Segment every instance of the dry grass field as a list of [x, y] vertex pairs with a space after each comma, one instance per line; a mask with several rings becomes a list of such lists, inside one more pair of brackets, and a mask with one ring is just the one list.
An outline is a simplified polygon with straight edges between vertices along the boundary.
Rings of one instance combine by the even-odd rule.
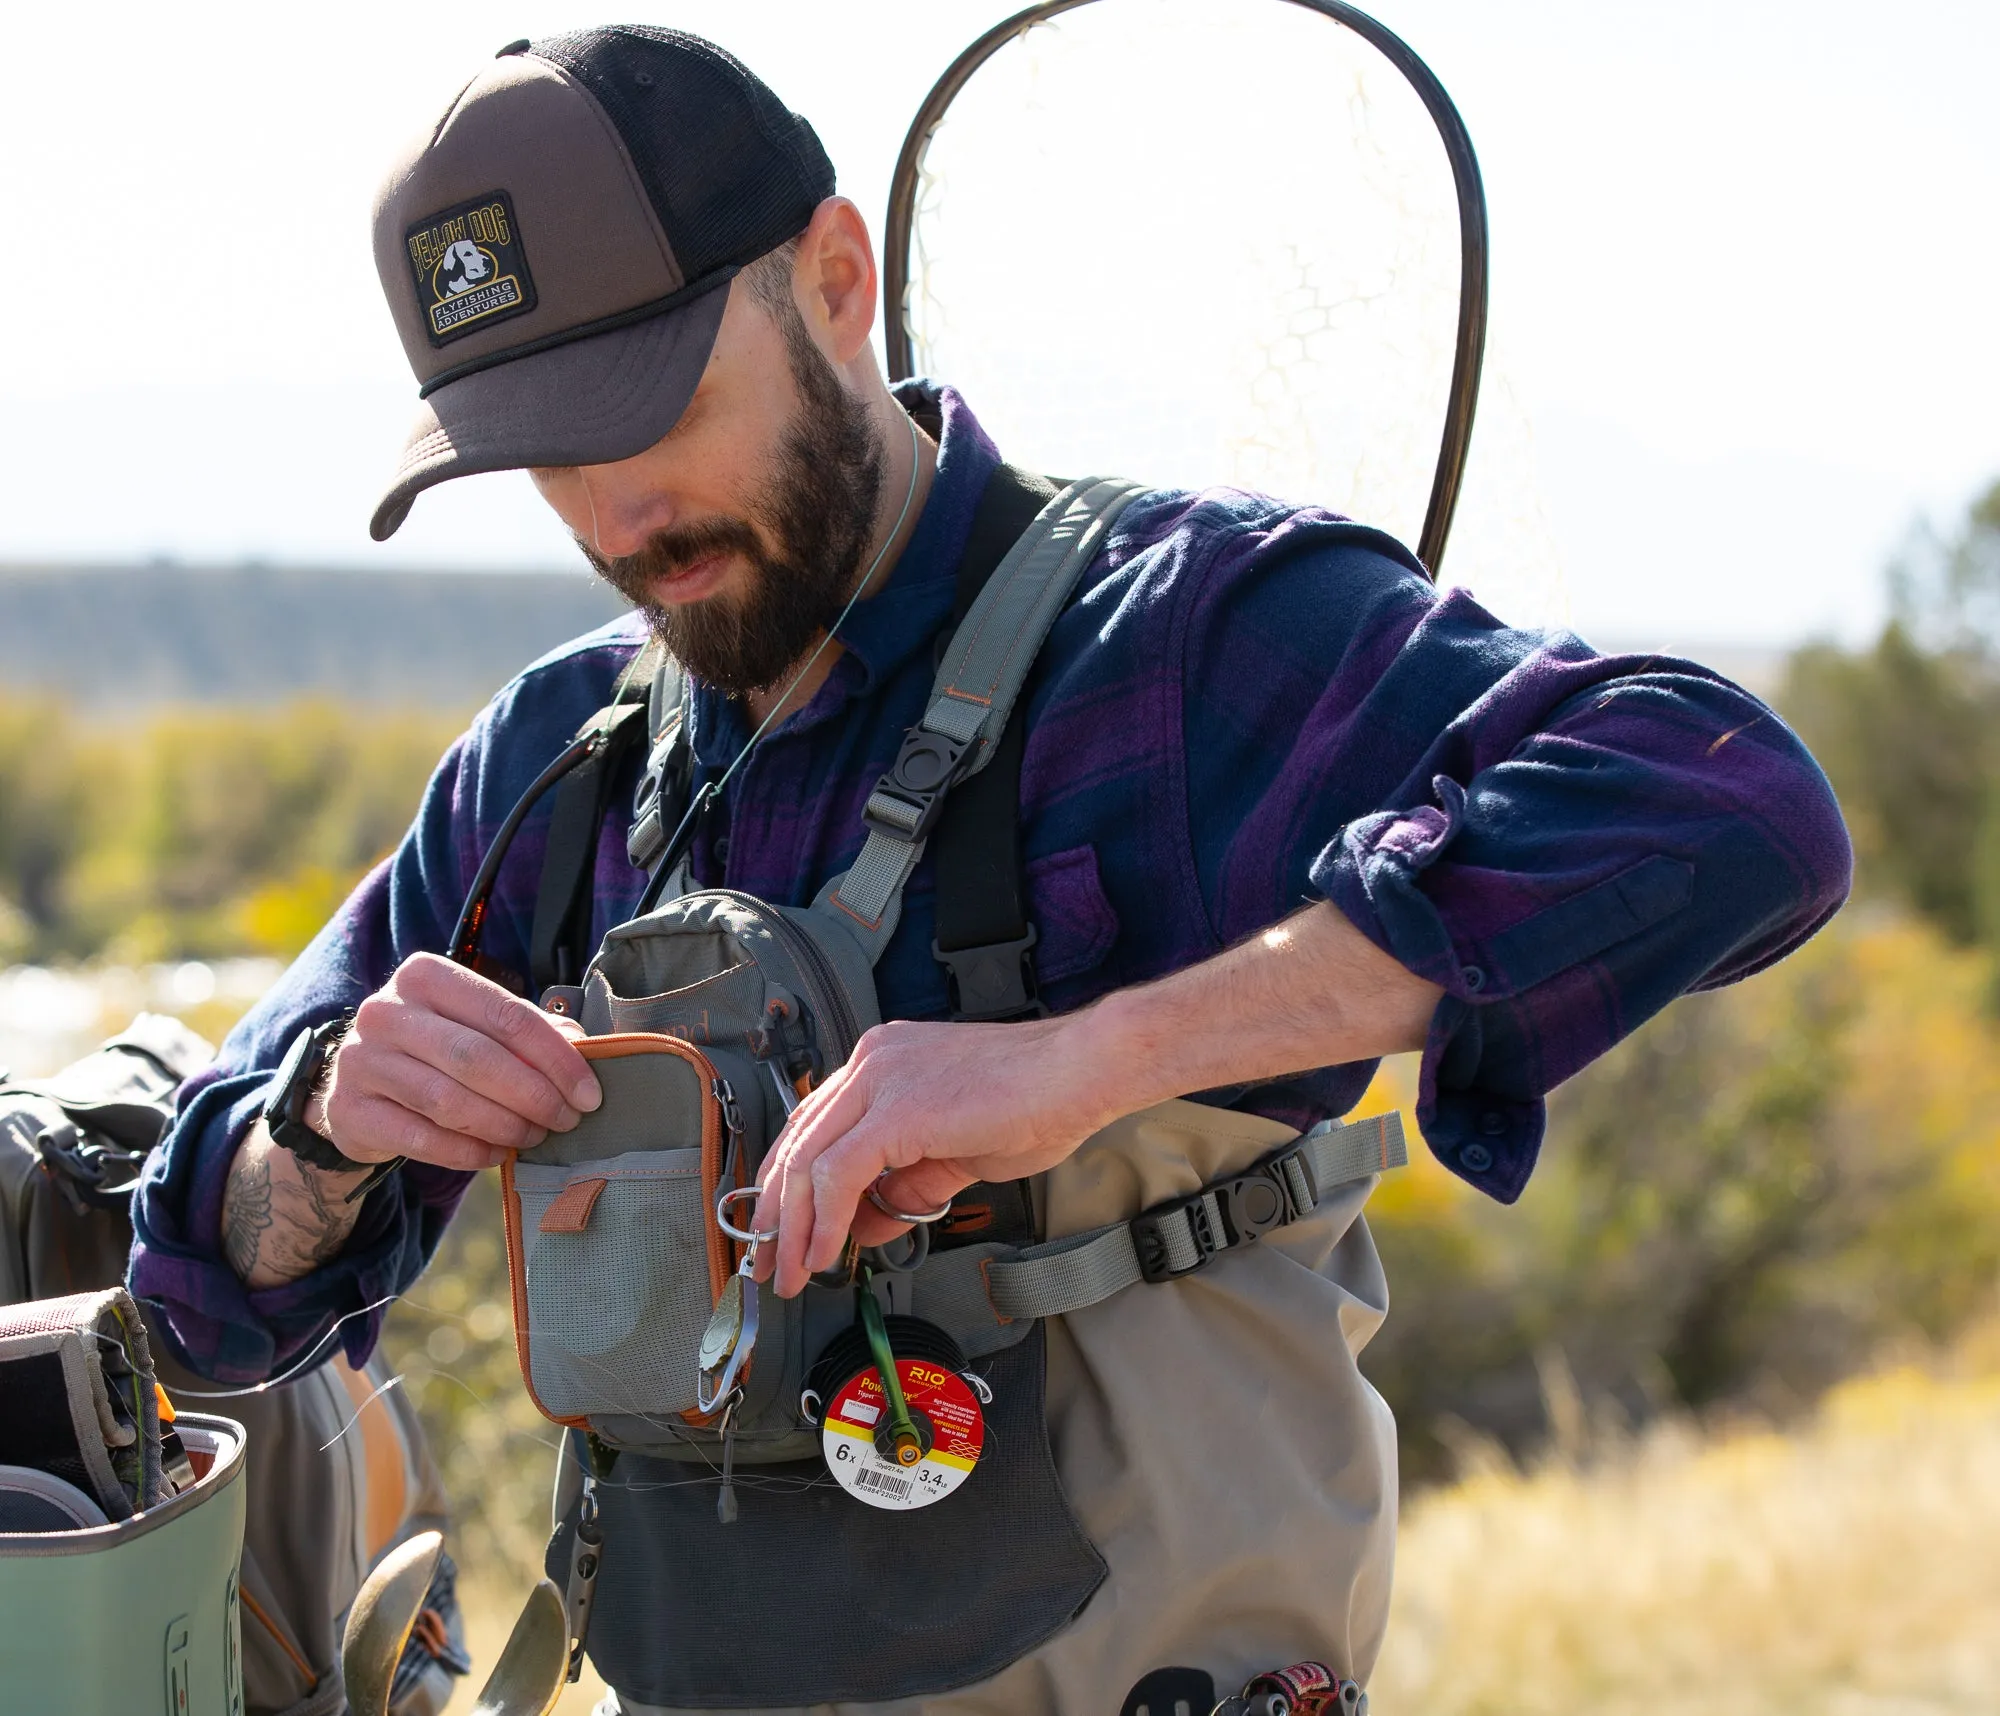
[[1394, 1622], [1371, 1699], [1378, 1716], [1609, 1716], [1716, 1710], [1737, 1716], [2000, 1711], [2000, 1339], [1990, 1332], [1943, 1366], [1902, 1366], [1841, 1386], [1791, 1435], [1746, 1426], [1702, 1435], [1683, 1427], [1659, 1429], [1634, 1446], [1551, 1460], [1527, 1474], [1500, 1463], [1415, 1502], [1404, 1519]]
[[[1748, 1425], [1707, 1430], [1665, 1425], [1630, 1443], [1581, 1435], [1529, 1471], [1468, 1449], [1469, 1475], [1416, 1499], [1405, 1512], [1392, 1631], [1370, 1695], [1376, 1716], [1649, 1716], [1712, 1711], [1748, 1716], [1951, 1716], [2000, 1711], [2000, 1329], [1992, 1329], [1945, 1361], [1902, 1364], [1840, 1387], [1791, 1434]], [[475, 1586], [467, 1593], [482, 1665], [496, 1652], [520, 1592]], [[585, 1716], [599, 1694], [595, 1679], [565, 1695], [559, 1716]]]

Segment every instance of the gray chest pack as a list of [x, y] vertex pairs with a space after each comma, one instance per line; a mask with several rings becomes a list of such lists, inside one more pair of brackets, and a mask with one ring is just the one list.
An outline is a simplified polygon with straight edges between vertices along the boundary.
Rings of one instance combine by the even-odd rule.
[[[745, 1198], [790, 1110], [880, 1019], [871, 967], [898, 925], [903, 887], [931, 842], [939, 863], [938, 945], [956, 1018], [1011, 1018], [1035, 1013], [1032, 926], [1021, 923], [1016, 811], [1022, 721], [1011, 719], [1036, 652], [1136, 486], [1091, 478], [1060, 489], [1002, 468], [984, 496], [961, 577], [960, 620], [942, 650], [927, 709], [867, 802], [867, 837], [853, 865], [801, 908], [722, 888], [690, 890], [668, 835], [686, 788], [677, 675], [669, 663], [651, 674], [649, 695], [602, 710], [572, 745], [545, 860], [531, 951], [543, 1007], [578, 1018], [606, 1099], [600, 1109], [503, 1168], [518, 1358], [536, 1404], [569, 1435], [547, 1570], [566, 1594], [573, 1640], [631, 1707], [679, 1709], [772, 1708], [923, 1697], [994, 1676], [1067, 1626], [1105, 1579], [1105, 1565], [1059, 1483], [1044, 1411], [1046, 1320], [1188, 1276], [1403, 1158], [1395, 1120], [1323, 1125], [1198, 1191], [1050, 1240], [1028, 1182], [969, 1187], [938, 1224], [849, 1258], [793, 1300], [759, 1292], [743, 1275]], [[589, 924], [588, 860], [609, 801], [616, 736], [635, 732], [643, 708], [650, 748], [630, 844], [656, 876], [640, 915], [610, 930], [575, 982], [575, 939]], [[488, 854], [453, 949], [470, 964], [498, 853]], [[891, 1423], [915, 1427], [916, 1447], [898, 1445]]]

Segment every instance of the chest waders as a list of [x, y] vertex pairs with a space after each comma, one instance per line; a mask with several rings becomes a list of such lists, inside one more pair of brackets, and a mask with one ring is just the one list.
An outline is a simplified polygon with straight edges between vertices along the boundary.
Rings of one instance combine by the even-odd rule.
[[[787, 1707], [921, 1697], [990, 1678], [1062, 1631], [1096, 1593], [1108, 1570], [1059, 1481], [1045, 1407], [1048, 1325], [1143, 1284], [1173, 1283], [1324, 1206], [1356, 1210], [1373, 1175], [1404, 1160], [1396, 1116], [1294, 1134], [1274, 1123], [1184, 1103], [1166, 1107], [1211, 1116], [1232, 1142], [1191, 1184], [1149, 1178], [1144, 1125], [1079, 1154], [1099, 1183], [1060, 1203], [1091, 1217], [1051, 1232], [1052, 1205], [1028, 1181], [968, 1187], [944, 1222], [860, 1258], [887, 1330], [942, 1332], [986, 1399], [984, 1453], [963, 1483], [935, 1505], [899, 1512], [864, 1505], [833, 1482], [821, 1452], [814, 1364], [856, 1330], [855, 1261], [786, 1301], [738, 1282], [746, 1237], [722, 1222], [733, 1191], [749, 1187], [797, 1097], [837, 1068], [880, 1016], [870, 967], [897, 928], [904, 885], [931, 841], [938, 866], [937, 945], [956, 1019], [1004, 1021], [1040, 1014], [1021, 878], [1017, 807], [1023, 724], [1013, 710], [1038, 648], [1136, 486], [1102, 479], [1055, 486], [1002, 467], [981, 499], [927, 709], [870, 797], [859, 857], [807, 907], [778, 906], [731, 888], [689, 889], [676, 839], [688, 777], [678, 672], [648, 650], [599, 714], [502, 827], [509, 836], [535, 796], [562, 781], [530, 942], [543, 1006], [580, 1020], [605, 1099], [598, 1111], [502, 1167], [517, 1349], [529, 1390], [543, 1414], [570, 1428], [547, 1571], [567, 1602], [577, 1668], [584, 1635], [599, 1673], [637, 1710]], [[629, 845], [663, 902], [609, 931], [576, 984], [564, 984], [590, 920], [588, 868], [620, 758], [642, 730], [651, 741]], [[501, 854], [489, 853], [454, 942], [456, 957], [478, 963], [478, 925]]]

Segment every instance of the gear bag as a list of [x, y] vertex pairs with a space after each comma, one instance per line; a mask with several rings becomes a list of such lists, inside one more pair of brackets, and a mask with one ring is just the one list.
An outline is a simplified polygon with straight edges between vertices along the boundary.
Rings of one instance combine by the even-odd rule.
[[[737, 890], [662, 887], [666, 901], [608, 932], [578, 985], [546, 988], [542, 1005], [580, 1020], [606, 1099], [595, 1113], [503, 1165], [504, 1204], [520, 1366], [541, 1411], [574, 1430], [549, 1574], [570, 1589], [573, 1630], [629, 1710], [759, 1708], [925, 1697], [996, 1676], [1065, 1629], [1105, 1579], [1107, 1565], [1063, 1492], [1044, 1395], [1049, 1329], [1142, 1284], [1176, 1282], [1267, 1234], [1321, 1217], [1361, 1278], [1374, 1259], [1356, 1215], [1374, 1174], [1404, 1159], [1396, 1116], [1296, 1135], [1269, 1122], [1185, 1103], [1164, 1105], [1181, 1129], [1214, 1116], [1219, 1150], [1159, 1127], [1181, 1172], [1148, 1163], [1146, 1135], [1113, 1129], [1039, 1189], [1017, 1184], [969, 1188], [936, 1238], [923, 1229], [871, 1255], [873, 1292], [892, 1329], [940, 1331], [989, 1398], [977, 1469], [938, 1506], [890, 1512], [836, 1494], [822, 1459], [815, 1363], [855, 1327], [857, 1300], [845, 1274], [783, 1301], [739, 1282], [744, 1246], [725, 1221], [799, 1097], [845, 1061], [878, 1014], [871, 967], [897, 926], [903, 888], [934, 833], [948, 851], [959, 808], [998, 757], [1020, 767], [1015, 702], [1040, 644], [1135, 486], [1093, 478], [1055, 492], [999, 561], [944, 649], [928, 707], [867, 802], [867, 838], [854, 864], [805, 907], [775, 905]], [[1003, 776], [1006, 877], [985, 892], [989, 913], [949, 909], [940, 850], [940, 943], [957, 1017], [1009, 1017], [1033, 1010], [1032, 927], [1006, 934], [1018, 906], [1014, 779]], [[648, 696], [654, 745], [639, 792], [633, 856], [675, 868], [668, 841], [679, 740], [675, 670], [663, 664]], [[852, 1620], [847, 1578], [868, 1580], [870, 1616], [893, 1615], [897, 1648]], [[578, 737], [630, 729], [624, 693]], [[541, 895], [577, 918], [574, 890], [545, 867]], [[740, 1515], [718, 1506], [717, 1474], [744, 1487]], [[1002, 469], [999, 496], [1050, 492]], [[1325, 1331], [1351, 1374], [1344, 1315]], [[1380, 1437], [1367, 1428], [1367, 1459], [1379, 1476]], [[947, 924], [972, 927], [947, 951]], [[478, 889], [460, 925], [477, 926]]]
[[[418, 1420], [400, 1389], [377, 1394], [393, 1377], [381, 1351], [359, 1372], [337, 1356], [288, 1384], [215, 1402], [201, 1398], [211, 1385], [174, 1364], [155, 1333], [150, 1357], [170, 1398], [219, 1408], [247, 1432], [247, 1447], [216, 1430], [216, 1450], [231, 1448], [230, 1480], [243, 1548], [240, 1574], [242, 1707], [252, 1716], [333, 1716], [345, 1708], [337, 1662], [343, 1617], [371, 1564], [411, 1533], [446, 1525], [444, 1494]], [[172, 1121], [176, 1088], [213, 1058], [213, 1047], [173, 1018], [143, 1013], [120, 1035], [46, 1080], [0, 1082], [0, 1306], [86, 1293], [122, 1285], [132, 1239], [128, 1199], [141, 1167]], [[439, 1622], [414, 1634], [397, 1671], [394, 1716], [429, 1716], [443, 1709], [467, 1663], [451, 1573], [444, 1570], [428, 1601]], [[77, 1557], [22, 1564], [64, 1570], [63, 1600], [88, 1619], [88, 1579], [111, 1575]], [[134, 1520], [154, 1554], [171, 1539], [163, 1523], [187, 1510], [179, 1498]], [[124, 1711], [130, 1703], [91, 1704], [80, 1681], [66, 1709]], [[178, 1424], [205, 1436], [224, 1421], [181, 1414]], [[14, 1610], [0, 1604], [0, 1635]], [[0, 1398], [0, 1415], [20, 1404]]]

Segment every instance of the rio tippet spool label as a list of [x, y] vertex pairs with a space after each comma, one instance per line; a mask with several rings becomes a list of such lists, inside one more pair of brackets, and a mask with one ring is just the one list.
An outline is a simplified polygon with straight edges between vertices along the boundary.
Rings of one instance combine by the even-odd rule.
[[876, 1508], [901, 1511], [925, 1507], [952, 1493], [971, 1473], [983, 1449], [984, 1425], [979, 1401], [962, 1378], [945, 1368], [907, 1357], [896, 1362], [911, 1416], [923, 1415], [931, 1425], [934, 1445], [918, 1465], [902, 1468], [876, 1450], [875, 1437], [888, 1411], [878, 1373], [871, 1366], [847, 1380], [826, 1408], [822, 1422], [822, 1447], [827, 1466], [844, 1490]]

